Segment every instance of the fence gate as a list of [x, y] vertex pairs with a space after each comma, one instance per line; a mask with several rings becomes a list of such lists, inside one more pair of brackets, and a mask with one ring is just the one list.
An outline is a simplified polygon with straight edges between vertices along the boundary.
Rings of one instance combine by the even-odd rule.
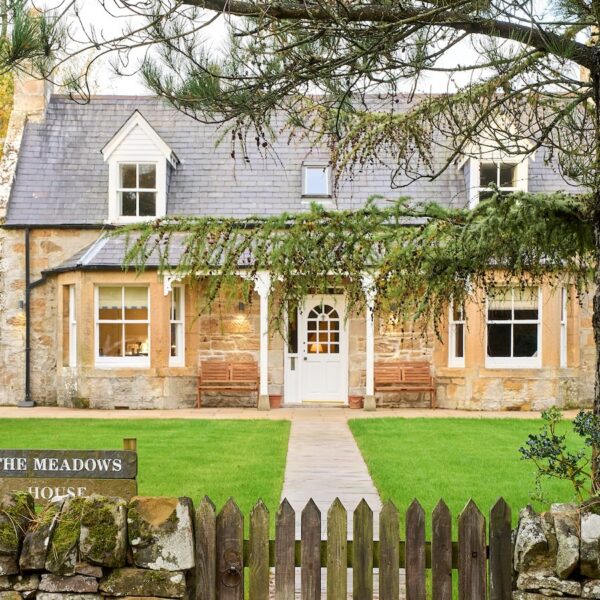
[[[327, 512], [327, 540], [321, 540], [321, 512], [311, 499], [301, 513], [301, 540], [295, 540], [295, 512], [285, 499], [275, 515], [275, 540], [270, 539], [270, 520], [268, 508], [260, 500], [249, 514], [249, 539], [244, 538], [244, 517], [233, 499], [229, 500], [218, 514], [211, 500], [205, 497], [196, 511], [196, 566], [194, 583], [196, 600], [296, 600], [317, 600], [323, 597], [329, 600], [346, 600], [348, 596], [348, 569], [352, 569], [352, 599], [371, 600], [374, 596], [374, 577], [378, 577], [378, 600], [427, 600], [450, 600], [454, 597], [460, 600], [510, 600], [512, 591], [511, 510], [501, 497], [491, 509], [488, 521], [473, 501], [469, 501], [458, 518], [457, 541], [453, 541], [452, 514], [442, 499], [431, 514], [431, 540], [426, 542], [426, 515], [418, 501], [414, 500], [406, 512], [404, 537], [400, 535], [400, 514], [392, 502], [385, 503], [379, 515], [379, 540], [373, 540], [373, 512], [364, 499], [353, 513], [353, 540], [347, 540], [347, 511], [337, 498]], [[300, 591], [296, 590], [296, 568], [300, 569]], [[323, 568], [326, 580], [321, 581]]]

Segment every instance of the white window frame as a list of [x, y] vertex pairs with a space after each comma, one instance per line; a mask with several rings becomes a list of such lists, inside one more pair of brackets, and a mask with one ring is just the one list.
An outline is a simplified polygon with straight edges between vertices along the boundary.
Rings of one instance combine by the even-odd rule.
[[[150, 299], [150, 291], [148, 285], [133, 285], [117, 283], [103, 283], [95, 286], [94, 294], [95, 296], [94, 304], [95, 332], [95, 368], [150, 368], [151, 344], [151, 339], [150, 316], [151, 312]], [[119, 323], [124, 328], [126, 324], [146, 324], [148, 331], [148, 356], [132, 356], [110, 357], [100, 356], [100, 325], [106, 323]], [[99, 320], [99, 289], [102, 287], [120, 287], [122, 291], [122, 306], [125, 307], [125, 288], [132, 287], [141, 287], [147, 290], [148, 310], [148, 318], [144, 320], [119, 319], [111, 320]]]
[[[537, 285], [538, 291], [538, 316], [536, 320], [517, 320], [512, 319], [491, 321], [488, 319], [490, 302], [489, 295], [486, 299], [485, 324], [485, 366], [489, 369], [522, 369], [541, 368], [542, 364], [542, 298], [541, 287]], [[512, 339], [512, 332], [515, 324], [537, 324], [537, 345], [538, 349], [537, 356], [531, 357], [492, 357], [488, 356], [488, 324], [498, 324], [511, 325], [511, 353], [513, 348]], [[513, 286], [502, 286], [497, 289], [512, 289], [512, 297], [511, 310], [514, 318], [514, 309], [515, 291], [520, 288]]]
[[[155, 220], [158, 209], [158, 163], [155, 161], [118, 161], [118, 184], [116, 189], [118, 210], [120, 219], [132, 218], [136, 220], [150, 218]], [[122, 201], [121, 194], [124, 192], [135, 192], [137, 197], [136, 204], [136, 211], [139, 212], [139, 194], [146, 192], [155, 193], [155, 214], [146, 216], [134, 215], [126, 216], [122, 214]], [[154, 166], [155, 172], [155, 188], [143, 188], [139, 186], [140, 166]], [[125, 188], [120, 185], [121, 181], [121, 167], [125, 165], [135, 166], [136, 170], [136, 188]]]
[[[169, 314], [169, 366], [174, 367], [181, 367], [185, 366], [185, 285], [173, 285], [170, 293]], [[180, 319], [177, 320], [173, 319], [174, 289], [177, 289], [179, 294], [179, 309]], [[180, 332], [177, 337], [176, 352], [175, 356], [171, 355], [172, 344], [171, 335], [171, 328], [174, 324]]]
[[[317, 198], [326, 199], [331, 198], [331, 169], [330, 165], [323, 163], [306, 163], [302, 165], [302, 194], [303, 198]], [[309, 193], [307, 190], [307, 172], [311, 169], [324, 171], [327, 189], [325, 193]]]
[[[449, 309], [449, 322], [448, 341], [449, 345], [448, 352], [448, 367], [455, 368], [461, 368], [465, 366], [465, 359], [466, 349], [465, 345], [466, 339], [466, 322], [464, 308], [461, 310], [462, 315], [462, 319], [454, 319], [454, 303], [451, 303]], [[456, 344], [456, 335], [457, 325], [462, 325], [463, 351], [463, 356], [461, 357], [456, 356], [455, 352]]]
[[[469, 164], [468, 199], [469, 208], [474, 208], [479, 202], [479, 197], [480, 191], [485, 191], [489, 189], [485, 187], [482, 188], [480, 184], [480, 170], [481, 164], [504, 164], [516, 166], [516, 187], [507, 188], [498, 188], [502, 191], [512, 192], [519, 191], [528, 192], [528, 165], [530, 158], [529, 156], [522, 157], [518, 156], [501, 156], [494, 152], [490, 156], [467, 159]], [[464, 165], [466, 161], [460, 164]]]
[[[479, 175], [481, 178], [481, 167], [484, 166], [494, 165], [496, 169], [496, 185], [499, 191], [502, 192], [513, 193], [520, 190], [518, 186], [519, 178], [519, 170], [517, 161], [503, 160], [479, 160]], [[500, 186], [500, 166], [508, 166], [514, 168], [515, 170], [514, 176], [516, 185], [512, 186]], [[488, 187], [482, 187], [480, 182], [478, 193], [491, 191]]]
[[77, 367], [77, 324], [76, 301], [76, 289], [74, 284], [69, 285], [69, 367]]
[[567, 318], [568, 296], [568, 291], [566, 287], [561, 287], [560, 326], [560, 368], [567, 368], [568, 364], [567, 347], [568, 340], [567, 335], [568, 331]]
[[[67, 360], [69, 364], [63, 365], [72, 368], [77, 366], [77, 331], [76, 308], [76, 293], [75, 284], [67, 284], [63, 287], [66, 287], [68, 291], [67, 322], [67, 336], [69, 347], [68, 356]], [[63, 321], [63, 327], [65, 326], [64, 319]], [[63, 315], [64, 313], [64, 305], [63, 307]]]
[[[109, 223], [127, 224], [141, 222], [152, 221], [166, 215], [166, 178], [167, 160], [139, 160], [133, 157], [131, 159], [123, 160], [109, 160]], [[136, 189], [124, 188], [129, 191], [154, 191], [156, 194], [156, 202], [155, 215], [149, 216], [127, 216], [121, 215], [121, 207], [120, 192], [124, 190], [120, 186], [120, 166], [124, 164], [154, 164], [156, 168], [156, 172], [155, 189]]]

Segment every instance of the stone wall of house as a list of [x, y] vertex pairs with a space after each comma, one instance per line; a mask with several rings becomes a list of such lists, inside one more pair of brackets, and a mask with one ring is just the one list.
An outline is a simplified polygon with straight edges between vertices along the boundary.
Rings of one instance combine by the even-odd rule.
[[529, 507], [520, 512], [519, 523], [514, 535], [514, 549], [513, 564], [515, 575], [513, 600], [542, 600], [556, 597], [586, 599], [600, 599], [600, 506], [596, 498], [580, 506], [569, 504], [553, 504], [548, 512], [539, 514]]
[[[491, 369], [485, 367], [485, 331], [484, 312], [477, 303], [467, 308], [467, 334], [465, 346], [465, 368], [448, 368], [448, 349], [445, 338], [434, 340], [433, 362], [436, 379], [437, 406], [441, 408], [473, 410], [543, 410], [551, 406], [566, 408], [589, 407], [593, 400], [595, 360], [595, 347], [591, 320], [593, 295], [589, 293], [579, 298], [572, 295], [568, 304], [567, 329], [567, 367], [560, 367], [560, 295], [556, 292], [561, 287], [553, 288], [546, 287], [541, 290], [543, 294], [542, 319], [542, 369]], [[446, 332], [446, 325], [440, 330]]]
[[[216, 302], [209, 315], [203, 312], [197, 316], [191, 334], [197, 337], [197, 357], [198, 363], [203, 360], [217, 360], [259, 363], [260, 337], [260, 304], [258, 295], [254, 292], [249, 303], [240, 297], [223, 299]], [[281, 335], [274, 333], [269, 336], [269, 370], [268, 375], [270, 395], [282, 395], [284, 379], [284, 342]], [[216, 392], [203, 392], [202, 405], [206, 407], [224, 406], [235, 407], [255, 407], [257, 402], [257, 393], [240, 391]], [[203, 292], [201, 287], [195, 292], [201, 296]]]
[[[25, 235], [23, 229], [0, 230], [2, 237], [2, 258], [0, 266], [0, 404], [16, 404], [24, 399], [25, 333]], [[48, 277], [45, 281], [31, 290], [31, 388], [36, 401], [42, 404], [56, 404], [58, 399], [57, 390], [58, 369], [56, 351], [59, 324], [57, 302], [57, 283], [55, 277]], [[40, 280], [43, 270], [57, 266], [96, 239], [100, 233], [89, 230], [51, 230], [38, 229], [30, 231], [31, 281]]]
[[[433, 341], [430, 333], [424, 332], [414, 324], [408, 323], [399, 323], [395, 320], [382, 317], [376, 317], [374, 342], [375, 352], [375, 360], [384, 362], [397, 360], [408, 361], [431, 361], [433, 353]], [[366, 324], [364, 315], [351, 317], [348, 325], [349, 339], [349, 396], [365, 396], [366, 358]], [[421, 407], [429, 406], [429, 395], [424, 393], [389, 393], [376, 392], [377, 407]]]
[[128, 503], [122, 499], [97, 496], [64, 499], [48, 505], [42, 512], [35, 513], [32, 496], [21, 493], [14, 493], [3, 497], [0, 513], [0, 600], [96, 600], [138, 597], [174, 599], [194, 597], [195, 556], [193, 507], [190, 498], [135, 497]]

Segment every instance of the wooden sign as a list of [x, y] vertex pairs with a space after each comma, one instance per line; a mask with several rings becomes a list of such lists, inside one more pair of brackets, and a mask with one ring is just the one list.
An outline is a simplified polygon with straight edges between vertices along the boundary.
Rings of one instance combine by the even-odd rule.
[[[17, 490], [30, 492], [37, 503], [45, 503], [59, 496], [87, 496], [95, 493], [110, 496], [117, 496], [129, 499], [137, 494], [137, 453], [132, 449], [120, 451], [81, 450], [48, 450], [0, 449], [0, 494]], [[125, 440], [125, 448], [135, 448], [134, 440]]]

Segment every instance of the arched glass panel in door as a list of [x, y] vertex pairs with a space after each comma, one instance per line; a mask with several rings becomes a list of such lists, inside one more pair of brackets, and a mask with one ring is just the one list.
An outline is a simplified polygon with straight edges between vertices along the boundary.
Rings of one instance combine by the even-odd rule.
[[340, 317], [336, 309], [328, 304], [320, 304], [311, 309], [307, 317], [306, 347], [309, 354], [339, 354]]

